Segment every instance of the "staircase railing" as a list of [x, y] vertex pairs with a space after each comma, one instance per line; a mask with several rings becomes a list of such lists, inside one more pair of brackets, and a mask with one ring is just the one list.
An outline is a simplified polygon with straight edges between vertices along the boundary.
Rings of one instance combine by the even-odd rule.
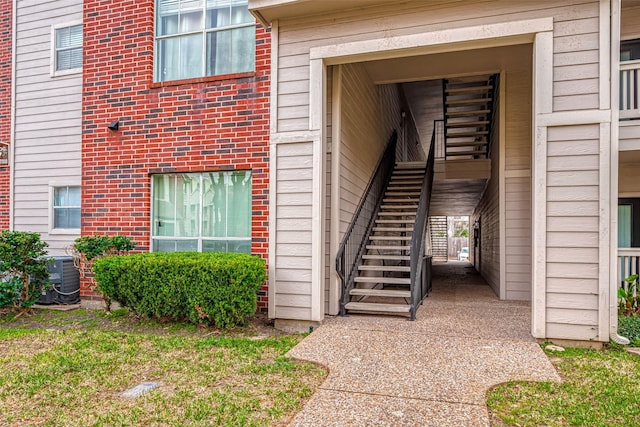
[[418, 204], [415, 223], [410, 244], [410, 261], [411, 297], [410, 314], [411, 320], [415, 320], [416, 310], [431, 289], [431, 256], [425, 255], [426, 243], [426, 235], [429, 216], [429, 209], [434, 178], [436, 127], [434, 122], [434, 130], [433, 132]]
[[340, 306], [340, 314], [345, 316], [345, 305], [349, 302], [350, 292], [355, 287], [355, 278], [361, 263], [367, 239], [373, 227], [375, 218], [380, 208], [385, 190], [392, 174], [395, 164], [397, 137], [397, 132], [394, 131], [370, 181], [361, 199], [352, 221], [344, 236], [336, 257], [336, 271], [342, 283], [342, 294]]
[[495, 74], [490, 77], [489, 82], [492, 87], [492, 92], [491, 99], [489, 107], [490, 112], [490, 116], [489, 131], [487, 139], [486, 154], [486, 158], [491, 158], [491, 150], [495, 136], [498, 126], [496, 126], [496, 118], [498, 117], [499, 113], [498, 109], [500, 108], [499, 103], [499, 74]]

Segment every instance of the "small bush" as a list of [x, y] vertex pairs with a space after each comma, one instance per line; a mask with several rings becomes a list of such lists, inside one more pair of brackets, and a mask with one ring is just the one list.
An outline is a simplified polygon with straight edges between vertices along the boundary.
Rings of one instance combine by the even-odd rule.
[[618, 316], [618, 333], [623, 336], [628, 338], [633, 346], [640, 346], [640, 317], [636, 315], [629, 316]]
[[45, 248], [49, 245], [45, 242], [41, 241], [39, 233], [3, 230], [0, 234], [0, 277], [2, 282], [0, 286], [0, 305], [7, 305], [12, 304], [16, 307], [31, 307], [39, 298], [43, 289], [49, 285], [49, 274], [47, 265], [52, 260], [45, 258], [47, 254]]
[[204, 253], [186, 252], [184, 253], [148, 253], [98, 259], [93, 266], [99, 290], [110, 298], [131, 309], [140, 315], [162, 319], [181, 320], [187, 319], [191, 322], [213, 324], [221, 328], [228, 328], [236, 325], [245, 324], [248, 317], [255, 313], [257, 306], [257, 292], [266, 278], [265, 261], [258, 257], [236, 253]]

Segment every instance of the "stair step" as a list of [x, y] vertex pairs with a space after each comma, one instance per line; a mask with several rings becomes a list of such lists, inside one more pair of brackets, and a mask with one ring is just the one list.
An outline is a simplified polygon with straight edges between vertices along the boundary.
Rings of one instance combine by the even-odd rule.
[[473, 92], [484, 91], [493, 89], [493, 85], [485, 85], [481, 86], [473, 86], [448, 88], [446, 89], [446, 93], [458, 93]]
[[487, 120], [483, 120], [481, 121], [477, 121], [455, 122], [448, 122], [447, 125], [448, 128], [456, 128], [477, 127], [488, 125], [490, 122]]
[[426, 163], [424, 162], [397, 162], [395, 168], [396, 170], [401, 169], [425, 169], [426, 167]]
[[376, 236], [374, 235], [369, 237], [370, 240], [383, 241], [409, 241], [411, 240], [411, 236]]
[[402, 211], [398, 212], [380, 212], [379, 211], [378, 216], [416, 216], [416, 211], [410, 212], [405, 211]]
[[406, 233], [410, 233], [414, 230], [413, 229], [412, 227], [373, 227], [373, 231], [376, 232], [393, 232]]
[[472, 150], [470, 151], [459, 151], [447, 152], [447, 157], [456, 156], [463, 156], [474, 155], [472, 156], [479, 155], [486, 155], [486, 150], [478, 150], [476, 151]]
[[397, 171], [392, 174], [392, 178], [395, 179], [420, 179], [424, 176], [424, 172], [423, 171], [415, 172], [411, 170], [406, 170], [404, 171]]
[[388, 186], [387, 189], [387, 191], [394, 191], [413, 190], [421, 190], [421, 186], [404, 186], [400, 187], [396, 186]]
[[408, 278], [388, 277], [355, 277], [354, 280], [357, 283], [380, 283], [389, 284], [408, 285], [411, 283], [411, 279], [407, 277]]
[[424, 173], [424, 169], [398, 169], [394, 170], [392, 175], [394, 176], [417, 175], [423, 175]]
[[364, 259], [377, 260], [400, 261], [409, 261], [411, 256], [407, 255], [391, 255], [371, 254], [366, 254], [361, 257]]
[[421, 193], [419, 192], [413, 192], [393, 191], [387, 191], [389, 192], [385, 192], [385, 196], [395, 196], [393, 197], [402, 196], [420, 196]]
[[463, 141], [459, 142], [447, 142], [447, 146], [448, 148], [469, 147], [479, 147], [487, 145], [486, 141]]
[[458, 111], [452, 112], [448, 111], [446, 115], [448, 116], [446, 117], [466, 117], [484, 115], [490, 113], [490, 110], [486, 109], [482, 109], [480, 110]]
[[345, 305], [345, 309], [349, 310], [362, 311], [378, 312], [393, 313], [410, 313], [410, 305], [406, 304], [384, 304], [370, 303], [354, 302], [350, 302]]
[[446, 102], [447, 106], [460, 106], [465, 105], [482, 104], [486, 104], [486, 103], [491, 101], [491, 98], [469, 98], [471, 99], [453, 100], [447, 100]]
[[350, 295], [359, 296], [369, 296], [384, 297], [407, 298], [411, 298], [411, 292], [407, 290], [395, 290], [373, 289], [363, 289], [355, 288], [350, 291]]
[[451, 138], [470, 137], [483, 136], [488, 135], [488, 131], [484, 131], [462, 132], [446, 133], [446, 139]]
[[388, 185], [407, 185], [411, 184], [414, 185], [418, 185], [422, 184], [423, 180], [421, 179], [409, 179], [405, 180], [395, 179], [391, 179], [391, 180]]
[[393, 266], [373, 265], [361, 265], [357, 268], [362, 271], [379, 271], [400, 272], [410, 272], [410, 266]]
[[419, 202], [419, 198], [383, 198], [383, 203], [402, 203], [413, 202], [417, 203]]
[[391, 204], [387, 205], [388, 204], [384, 204], [380, 207], [383, 209], [416, 209], [417, 207], [417, 205], [416, 204], [408, 205], [395, 205]]
[[367, 245], [364, 247], [368, 250], [408, 250], [410, 249], [410, 245], [406, 245], [402, 246], [396, 245], [391, 246], [391, 245], [387, 246], [381, 245]]
[[387, 224], [414, 224], [415, 220], [402, 220], [382, 219], [376, 219], [375, 221], [376, 223]]

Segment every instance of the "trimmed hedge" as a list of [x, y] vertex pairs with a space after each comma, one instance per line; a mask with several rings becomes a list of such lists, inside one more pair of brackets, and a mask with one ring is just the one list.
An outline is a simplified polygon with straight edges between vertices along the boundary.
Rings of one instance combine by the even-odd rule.
[[181, 253], [147, 253], [103, 258], [96, 261], [94, 268], [98, 289], [110, 298], [131, 309], [138, 314], [148, 317], [176, 320], [187, 320], [191, 322], [213, 324], [221, 328], [227, 328], [246, 323], [248, 317], [254, 314], [257, 308], [257, 292], [266, 279], [265, 261], [259, 257], [237, 253], [206, 253], [185, 252]]

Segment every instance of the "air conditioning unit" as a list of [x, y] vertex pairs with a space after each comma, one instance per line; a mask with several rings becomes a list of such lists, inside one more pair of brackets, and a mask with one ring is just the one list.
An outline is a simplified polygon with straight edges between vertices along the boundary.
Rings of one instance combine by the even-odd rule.
[[72, 257], [68, 256], [61, 256], [59, 257], [53, 257], [53, 261], [49, 263], [48, 268], [51, 285], [50, 289], [43, 291], [38, 303], [43, 304], [74, 304], [80, 302], [80, 282], [79, 271], [75, 268]]

